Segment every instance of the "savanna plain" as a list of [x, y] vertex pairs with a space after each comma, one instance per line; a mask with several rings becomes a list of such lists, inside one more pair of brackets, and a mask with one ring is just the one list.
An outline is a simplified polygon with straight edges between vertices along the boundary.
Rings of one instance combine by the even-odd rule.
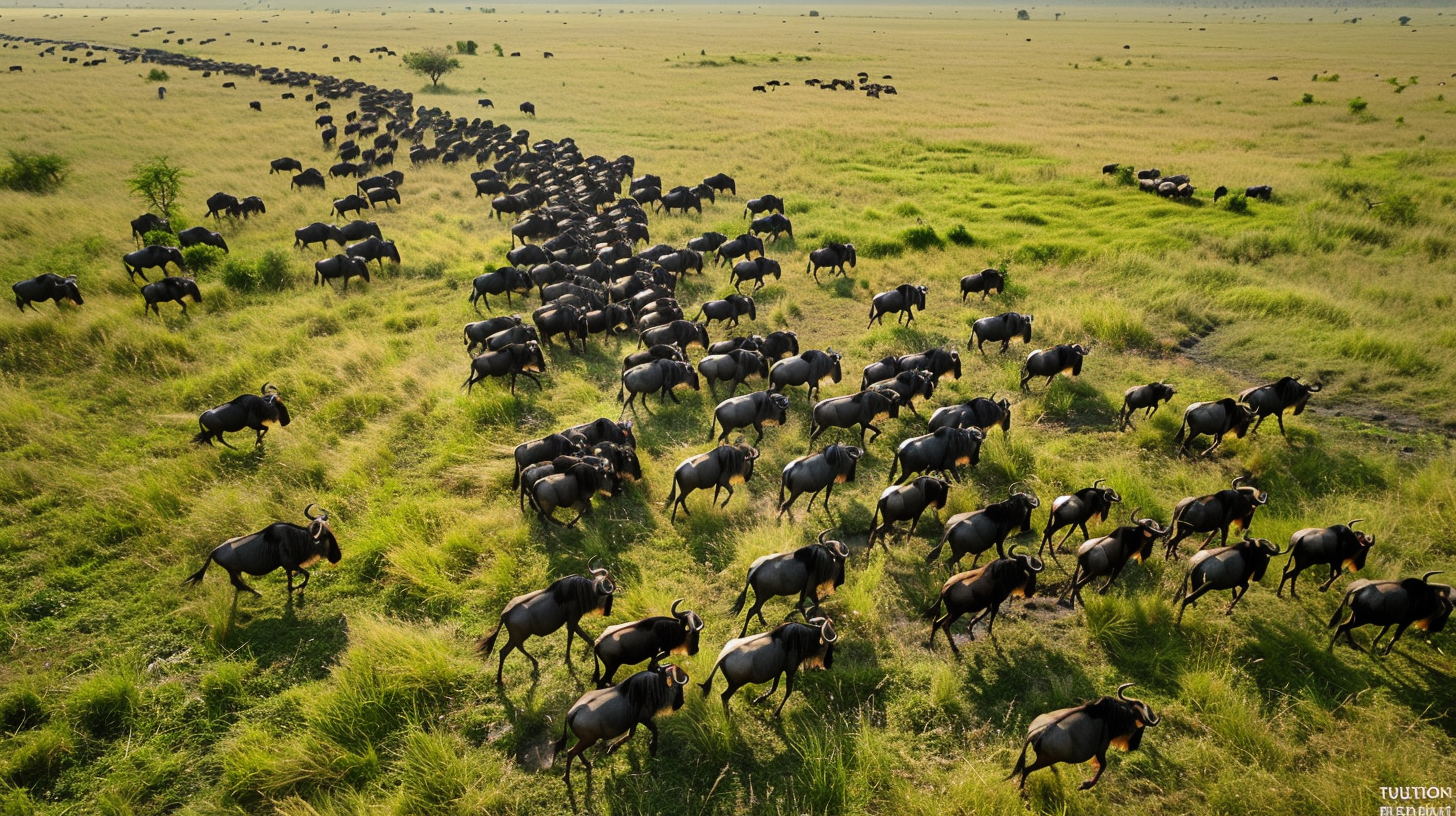
[[[845, 375], [824, 397], [856, 392], [862, 367], [889, 354], [957, 347], [964, 366], [920, 411], [998, 392], [1014, 401], [1011, 432], [988, 431], [980, 460], [940, 513], [870, 551], [865, 538], [898, 441], [926, 432], [923, 417], [892, 419], [829, 506], [775, 519], [780, 468], [808, 451], [809, 401], [794, 387], [786, 425], [767, 429], [754, 478], [721, 510], [698, 492], [673, 524], [663, 507], [677, 462], [713, 447], [707, 389], [635, 414], [644, 477], [568, 531], [521, 514], [510, 486], [515, 444], [622, 410], [614, 395], [632, 336], [548, 348], [544, 389], [489, 380], [465, 393], [471, 279], [503, 265], [512, 240], [460, 166], [408, 165], [399, 206], [368, 211], [403, 257], [345, 293], [311, 284], [319, 249], [294, 250], [293, 230], [322, 219], [349, 182], [295, 192], [267, 163], [283, 155], [327, 169], [312, 105], [255, 80], [170, 69], [164, 101], [141, 63], [83, 67], [11, 42], [0, 83], [4, 147], [68, 158], [65, 183], [47, 195], [0, 190], [0, 256], [6, 284], [48, 272], [76, 276], [86, 303], [0, 315], [0, 813], [19, 814], [756, 813], [1378, 814], [1383, 786], [1448, 785], [1455, 779], [1451, 635], [1409, 631], [1387, 657], [1329, 643], [1328, 623], [1351, 580], [1411, 577], [1456, 566], [1456, 386], [1456, 87], [1456, 18], [1437, 9], [1065, 9], [921, 8], [744, 6], [471, 8], [4, 9], [0, 33], [180, 52], [349, 77], [415, 92], [414, 103], [529, 129], [531, 140], [573, 137], [585, 155], [630, 156], [670, 187], [727, 172], [739, 191], [688, 215], [651, 215], [652, 244], [745, 230], [744, 199], [782, 195], [796, 236], [767, 244], [785, 273], [756, 294], [758, 316], [737, 333], [797, 330], [802, 347], [842, 351]], [[1251, 531], [1283, 547], [1295, 530], [1361, 520], [1377, 542], [1363, 570], [1318, 593], [1319, 569], [1304, 574], [1298, 600], [1274, 596], [1283, 556], [1227, 617], [1227, 592], [1208, 595], [1175, 626], [1175, 596], [1197, 537], [1171, 562], [1158, 553], [1073, 609], [1061, 604], [1075, 558], [1049, 559], [1035, 597], [1006, 604], [993, 640], [956, 631], [963, 658], [925, 644], [945, 565], [924, 563], [948, 516], [1001, 500], [1018, 481], [1042, 497], [1033, 532], [1012, 539], [1034, 549], [1053, 498], [1104, 479], [1124, 496], [1100, 536], [1135, 509], [1166, 524], [1179, 498], [1215, 492], [1242, 475], [1270, 494]], [[582, 570], [598, 556], [622, 587], [609, 619], [586, 618], [587, 631], [665, 611], [679, 596], [706, 621], [700, 653], [672, 659], [694, 679], [682, 710], [661, 718], [657, 758], [641, 733], [568, 792], [550, 755], [567, 709], [591, 684], [585, 647], [564, 667], [562, 633], [531, 641], [541, 672], [512, 654], [502, 687], [472, 648], [510, 598]], [[804, 672], [780, 719], [739, 693], [730, 719], [696, 688], [740, 625], [728, 612], [755, 557], [808, 544], [827, 528], [851, 547], [845, 584], [823, 604], [840, 633], [832, 669]], [[264, 197], [267, 214], [221, 223], [232, 254], [197, 278], [203, 302], [149, 316], [119, 262], [143, 204], [126, 190], [133, 165], [160, 155], [187, 171], [179, 227], [204, 223], [204, 199], [216, 191]], [[1005, 778], [1036, 715], [1110, 693], [1125, 681], [1162, 717], [1135, 752], [1114, 751], [1098, 787], [1078, 791], [1090, 768], [1066, 765], [1030, 776], [1025, 798]], [[199, 587], [180, 585], [218, 542], [298, 515], [311, 502], [328, 509], [344, 559], [317, 567], [304, 597], [289, 602], [281, 574], [248, 580], [263, 596], [238, 598], [216, 566]], [[1288, 375], [1323, 385], [1304, 414], [1227, 443], [1205, 460], [1175, 456], [1182, 409]], [[193, 445], [199, 412], [272, 382], [294, 419], [256, 450]], [[1063, 342], [1091, 346], [1081, 375], [1017, 389], [1024, 352]], [[1031, 347], [967, 351], [971, 321], [1010, 310], [1036, 315]], [[871, 296], [902, 283], [928, 284], [928, 306], [911, 325], [864, 327]], [[390, 56], [463, 40], [481, 45], [435, 88]], [[1164, 201], [1099, 170], [1110, 162], [1192, 176], [1194, 198]], [[1123, 433], [1115, 421], [1124, 389], [1158, 379], [1176, 385], [1173, 403]], [[860, 249], [857, 267], [817, 284], [804, 271], [809, 250], [847, 239]], [[733, 291], [721, 266], [678, 285], [686, 310]], [[991, 266], [1007, 271], [1005, 293], [961, 303], [958, 278]], [[898, 91], [878, 98], [803, 85], [863, 72]], [[1211, 195], [1266, 184], [1272, 201]], [[527, 306], [492, 297], [488, 315], [530, 311]], [[247, 271], [268, 256], [265, 286]]]

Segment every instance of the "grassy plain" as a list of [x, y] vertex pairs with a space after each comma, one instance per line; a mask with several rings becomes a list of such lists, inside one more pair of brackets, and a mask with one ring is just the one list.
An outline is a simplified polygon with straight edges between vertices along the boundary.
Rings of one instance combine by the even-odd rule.
[[[966, 644], [964, 662], [925, 648], [923, 611], [945, 574], [921, 563], [940, 526], [928, 520], [888, 556], [862, 549], [893, 441], [921, 432], [913, 418], [894, 422], [826, 515], [773, 522], [778, 469], [807, 448], [808, 405], [794, 392], [791, 423], [769, 432], [756, 481], [722, 512], [695, 497], [693, 518], [671, 526], [661, 508], [674, 464], [708, 446], [709, 395], [639, 418], [646, 480], [569, 533], [521, 518], [508, 491], [510, 447], [568, 424], [618, 414], [612, 397], [625, 342], [551, 353], [547, 391], [457, 390], [468, 369], [460, 341], [471, 277], [502, 262], [510, 240], [458, 169], [405, 167], [404, 206], [372, 214], [403, 252], [404, 266], [342, 296], [308, 286], [310, 253], [298, 253], [292, 289], [239, 295], [206, 276], [192, 317], [145, 318], [117, 262], [138, 211], [121, 182], [133, 163], [161, 152], [189, 170], [187, 215], [216, 189], [265, 197], [267, 216], [223, 229], [239, 259], [290, 246], [292, 229], [325, 217], [331, 194], [291, 193], [265, 162], [283, 154], [326, 168], [309, 104], [279, 101], [277, 88], [172, 71], [164, 104], [134, 66], [64, 66], [28, 47], [0, 52], [26, 72], [3, 75], [6, 145], [67, 155], [74, 173], [55, 196], [0, 192], [0, 240], [9, 281], [49, 271], [79, 274], [86, 306], [0, 317], [0, 576], [7, 645], [0, 671], [0, 797], [5, 813], [553, 813], [571, 809], [558, 778], [540, 767], [586, 677], [564, 670], [559, 636], [538, 643], [539, 683], [513, 658], [503, 692], [469, 648], [509, 598], [604, 556], [625, 587], [612, 622], [664, 611], [680, 595], [707, 618], [703, 653], [682, 663], [700, 681], [735, 625], [726, 615], [750, 560], [837, 526], [855, 549], [848, 581], [828, 606], [845, 635], [833, 670], [804, 677], [781, 722], [737, 699], [733, 723], [697, 694], [663, 725], [659, 759], [639, 740], [599, 764], [590, 807], [600, 813], [1021, 813], [1024, 806], [1005, 776], [1030, 718], [1133, 681], [1164, 718], [1137, 753], [1117, 754], [1098, 789], [1080, 794], [1081, 767], [1031, 777], [1029, 805], [1045, 813], [1375, 813], [1380, 785], [1445, 784], [1453, 777], [1451, 658], [1413, 633], [1386, 659], [1323, 646], [1338, 592], [1276, 600], [1273, 573], [1226, 619], [1214, 598], [1172, 623], [1182, 564], [1155, 559], [1071, 614], [1046, 596], [1003, 617], [997, 643]], [[798, 240], [773, 246], [787, 273], [760, 295], [760, 329], [795, 327], [806, 346], [845, 350], [847, 380], [824, 394], [851, 393], [863, 365], [888, 353], [964, 342], [972, 319], [1010, 309], [1035, 313], [1038, 345], [1095, 340], [1084, 374], [1020, 401], [1010, 436], [990, 435], [981, 465], [943, 515], [974, 509], [1028, 479], [1045, 500], [1101, 477], [1165, 522], [1174, 502], [1248, 473], [1273, 496], [1254, 530], [1282, 545], [1293, 530], [1363, 517], [1379, 541], [1363, 577], [1401, 577], [1453, 566], [1456, 298], [1456, 102], [1444, 98], [1456, 31], [1432, 9], [1402, 29], [1392, 11], [1095, 9], [1017, 23], [1008, 11], [932, 7], [883, 16], [850, 5], [816, 18], [721, 8], [420, 13], [196, 10], [6, 10], [0, 32], [172, 48], [152, 26], [217, 43], [180, 49], [421, 89], [425, 81], [366, 51], [476, 39], [482, 52], [444, 82], [459, 92], [415, 98], [472, 117], [488, 95], [495, 119], [611, 157], [625, 153], [672, 185], [727, 171], [743, 193], [689, 217], [653, 219], [653, 240], [677, 244], [709, 228], [737, 234], [744, 198], [771, 191], [787, 197]], [[197, 590], [177, 586], [218, 541], [297, 514], [311, 500], [334, 511], [345, 561], [316, 573], [305, 603], [285, 608], [279, 579], [260, 579], [230, 621], [232, 591], [218, 573]], [[1171, 443], [1182, 407], [1287, 373], [1327, 383], [1284, 444], [1272, 427], [1204, 462], [1175, 461]], [[196, 413], [267, 381], [280, 385], [295, 419], [258, 453], [193, 448]], [[1113, 160], [1191, 174], [1201, 192], [1192, 204], [1161, 202], [1096, 173]], [[931, 284], [931, 306], [910, 329], [862, 327], [871, 294], [909, 280]], [[1014, 389], [1020, 355], [962, 355], [966, 370], [933, 404]], [[1126, 435], [1113, 428], [1122, 389], [1160, 377], [1179, 386], [1176, 402]], [[864, 256], [851, 281], [816, 286], [801, 273], [807, 251], [832, 238], [855, 240]], [[959, 304], [958, 276], [1005, 262], [1012, 288], [992, 304]], [[859, 71], [892, 75], [900, 94], [878, 100], [802, 86]], [[1208, 200], [1213, 187], [1267, 183], [1277, 196], [1240, 214]], [[962, 225], [975, 243], [916, 249], [906, 232], [927, 225], [942, 237]], [[682, 284], [684, 303], [725, 294], [721, 270]], [[1067, 579], [1067, 557], [1043, 576], [1050, 593]], [[773, 78], [790, 84], [766, 95], [748, 89]], [[523, 99], [537, 104], [535, 121], [513, 113]]]

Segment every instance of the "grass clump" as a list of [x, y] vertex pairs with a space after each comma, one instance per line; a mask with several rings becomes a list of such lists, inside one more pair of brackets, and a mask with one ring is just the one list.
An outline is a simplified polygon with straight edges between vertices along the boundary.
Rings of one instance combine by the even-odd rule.
[[210, 271], [218, 266], [223, 260], [225, 255], [221, 249], [208, 245], [196, 245], [182, 249], [185, 268], [194, 273], [202, 273]]
[[9, 164], [0, 170], [0, 187], [18, 192], [39, 193], [49, 193], [59, 189], [68, 174], [70, 160], [58, 154], [8, 150]]
[[946, 240], [940, 236], [933, 227], [926, 225], [920, 225], [906, 230], [900, 236], [900, 243], [912, 249], [920, 251], [943, 248]]
[[23, 688], [10, 692], [0, 699], [0, 729], [8, 733], [13, 733], [39, 726], [48, 720], [48, 714], [40, 697], [32, 689]]
[[277, 250], [268, 250], [255, 261], [251, 262], [236, 258], [228, 258], [221, 266], [221, 280], [229, 289], [241, 293], [262, 292], [277, 292], [292, 288], [296, 283], [292, 260], [287, 253]]
[[1224, 206], [1229, 212], [1243, 214], [1248, 212], [1248, 203], [1245, 194], [1241, 192], [1236, 192], [1225, 199]]
[[69, 763], [76, 750], [74, 737], [69, 730], [61, 726], [53, 726], [24, 735], [8, 745], [9, 759], [4, 768], [4, 778], [9, 784], [24, 788], [33, 788], [44, 784], [56, 777]]
[[952, 243], [959, 246], [972, 246], [976, 243], [974, 238], [964, 225], [957, 225], [950, 230], [946, 235], [946, 239]]
[[1368, 102], [1360, 97], [1355, 97], [1347, 102], [1347, 106], [1350, 113], [1357, 117], [1363, 117], [1367, 114]]
[[148, 82], [165, 82], [170, 79], [169, 75], [166, 71], [159, 68], [154, 68], [150, 70], [145, 79]]
[[129, 722], [140, 700], [140, 695], [134, 678], [118, 672], [107, 672], [95, 676], [82, 683], [70, 696], [67, 703], [67, 710], [75, 724], [92, 735], [102, 738], [113, 737], [120, 733]]
[[1408, 194], [1401, 193], [1388, 196], [1373, 211], [1377, 218], [1386, 224], [1405, 226], [1412, 226], [1420, 222], [1418, 203]]

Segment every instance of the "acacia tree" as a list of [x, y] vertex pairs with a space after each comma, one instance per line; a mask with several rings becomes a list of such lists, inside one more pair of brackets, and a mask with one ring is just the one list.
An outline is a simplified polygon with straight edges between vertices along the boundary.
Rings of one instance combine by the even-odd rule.
[[166, 156], [158, 156], [147, 162], [139, 163], [133, 167], [132, 176], [126, 180], [129, 188], [133, 194], [145, 200], [150, 207], [166, 218], [173, 218], [176, 214], [177, 202], [180, 198], [183, 180], [191, 174], [170, 164]]
[[418, 52], [413, 52], [403, 55], [403, 61], [406, 67], [413, 71], [424, 75], [430, 78], [433, 85], [437, 86], [440, 78], [444, 75], [461, 67], [460, 61], [441, 48], [432, 47]]

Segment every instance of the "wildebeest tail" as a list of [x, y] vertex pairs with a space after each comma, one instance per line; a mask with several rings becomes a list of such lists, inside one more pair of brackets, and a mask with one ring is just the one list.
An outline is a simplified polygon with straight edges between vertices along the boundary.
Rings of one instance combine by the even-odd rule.
[[716, 662], [712, 669], [703, 683], [699, 684], [703, 694], [705, 696], [710, 693], [714, 675], [715, 675], [719, 667]]
[[746, 602], [746, 596], [752, 579], [753, 571], [751, 569], [746, 577], [744, 586], [731, 609], [731, 614], [736, 617], [742, 610]]
[[1350, 593], [1347, 592], [1340, 604], [1336, 609], [1332, 617], [1326, 627], [1333, 627], [1339, 624], [1340, 620], [1349, 601]]
[[475, 647], [477, 653], [483, 657], [487, 656], [493, 651], [498, 634], [503, 624], [503, 620], [498, 623], [495, 630], [489, 634], [477, 640]]
[[1181, 445], [1184, 440], [1185, 432], [1187, 429], [1188, 423], [1186, 413], [1182, 423], [1173, 441], [1177, 445]]
[[1019, 775], [1025, 773], [1026, 763], [1026, 751], [1031, 741], [1029, 737], [1024, 743], [1016, 764], [1005, 780], [1009, 780]]
[[211, 445], [215, 434], [200, 422], [202, 421], [199, 419], [200, 432], [193, 437], [192, 441], [196, 444], [206, 444]]
[[561, 737], [553, 744], [553, 753], [558, 754], [565, 749], [568, 738], [569, 730], [569, 722], [563, 721], [563, 731]]
[[927, 564], [932, 563], [939, 557], [948, 539], [950, 531], [949, 525], [944, 532], [940, 540], [926, 556], [925, 561]]
[[923, 613], [924, 617], [928, 619], [933, 620], [937, 618], [944, 598], [938, 594], [936, 602]]
[[212, 558], [210, 554], [202, 566], [202, 567], [183, 581], [183, 585], [195, 585], [199, 583], [203, 580], [205, 573], [212, 562]]
[[670, 508], [673, 504], [677, 494], [678, 481], [675, 473], [669, 494], [664, 505], [664, 510]]

